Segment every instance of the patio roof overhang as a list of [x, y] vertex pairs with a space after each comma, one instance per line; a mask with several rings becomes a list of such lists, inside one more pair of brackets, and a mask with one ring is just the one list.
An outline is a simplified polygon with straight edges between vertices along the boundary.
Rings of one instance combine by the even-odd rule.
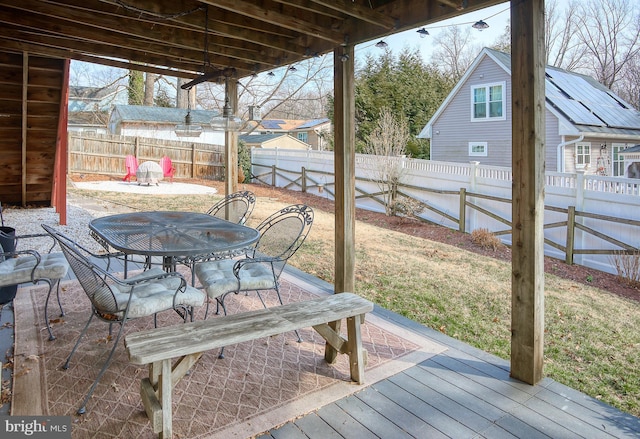
[[[212, 0], [206, 1], [138, 0], [0, 0], [0, 43], [5, 51], [63, 59], [71, 59], [180, 77], [216, 81], [222, 76], [233, 79], [225, 82], [231, 100], [237, 99], [237, 79], [303, 60], [316, 54], [334, 53], [336, 216], [335, 292], [355, 291], [355, 206], [354, 45], [504, 2], [496, 0]], [[544, 316], [543, 214], [544, 210], [544, 0], [512, 0], [511, 5], [512, 46], [513, 204], [513, 243], [511, 375], [532, 385], [542, 379]], [[227, 192], [233, 191], [237, 184], [237, 134], [229, 132], [227, 136]], [[58, 178], [59, 187], [53, 204], [64, 211], [64, 178]], [[22, 138], [28, 131], [28, 96], [22, 102]], [[65, 129], [66, 107], [60, 104], [59, 132]], [[64, 177], [66, 162], [61, 160], [57, 171]], [[57, 155], [65, 158], [63, 141]]]
[[193, 79], [203, 74], [213, 80], [232, 71], [239, 78], [297, 62], [313, 56], [329, 53], [343, 45], [354, 45], [408, 29], [501, 3], [496, 0], [267, 0], [255, 1], [233, 0], [184, 1], [160, 0], [0, 0], [0, 42], [4, 48], [57, 58], [66, 58]]

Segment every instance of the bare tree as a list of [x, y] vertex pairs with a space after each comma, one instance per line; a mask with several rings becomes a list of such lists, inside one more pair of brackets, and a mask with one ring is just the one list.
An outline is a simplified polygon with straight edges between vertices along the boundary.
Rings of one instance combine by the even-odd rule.
[[450, 26], [433, 39], [436, 46], [432, 56], [432, 62], [436, 64], [439, 69], [450, 75], [455, 82], [459, 80], [473, 61], [481, 49], [478, 45], [474, 44], [469, 27], [454, 26]]
[[157, 79], [158, 75], [148, 72], [145, 75], [144, 98], [143, 105], [148, 106], [154, 106], [154, 97], [155, 83]]
[[586, 46], [575, 37], [577, 32], [578, 22], [576, 2], [572, 1], [562, 9], [559, 5], [557, 0], [548, 0], [545, 4], [545, 44], [547, 64], [567, 70], [574, 71], [587, 66], [585, 62]]
[[599, 82], [609, 88], [613, 88], [626, 64], [632, 61], [640, 50], [640, 10], [637, 6], [637, 0], [590, 0], [575, 4], [578, 25], [576, 29], [576, 35], [580, 43], [584, 44], [591, 64], [591, 72]]
[[386, 214], [394, 217], [398, 212], [397, 191], [403, 172], [402, 159], [406, 152], [406, 146], [410, 137], [408, 124], [405, 118], [396, 119], [389, 108], [382, 108], [377, 126], [369, 136], [364, 152], [375, 156], [370, 169], [372, 178], [376, 183], [384, 202]]

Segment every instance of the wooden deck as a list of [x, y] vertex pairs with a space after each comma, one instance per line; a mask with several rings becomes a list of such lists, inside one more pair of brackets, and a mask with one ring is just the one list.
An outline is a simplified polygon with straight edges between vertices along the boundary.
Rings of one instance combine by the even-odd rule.
[[[597, 400], [548, 378], [543, 379], [537, 386], [531, 386], [510, 378], [508, 362], [377, 306], [373, 314], [448, 347], [446, 351], [393, 376], [373, 384], [359, 392], [318, 409], [298, 419], [289, 422], [258, 437], [265, 439], [398, 438], [640, 438], [640, 419], [618, 410]], [[298, 272], [298, 276], [306, 282], [310, 281], [309, 277]]]

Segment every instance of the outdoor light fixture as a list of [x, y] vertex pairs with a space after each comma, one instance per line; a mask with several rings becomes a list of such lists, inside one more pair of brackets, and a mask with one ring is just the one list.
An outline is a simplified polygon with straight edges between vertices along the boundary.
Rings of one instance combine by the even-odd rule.
[[478, 21], [472, 25], [473, 28], [478, 30], [481, 31], [488, 28], [489, 26], [487, 23], [482, 20], [480, 20]]
[[190, 87], [187, 92], [188, 93], [187, 102], [188, 100], [187, 113], [185, 116], [184, 124], [180, 124], [176, 126], [174, 131], [177, 137], [198, 137], [202, 134], [203, 129], [201, 125], [193, 124], [192, 121], [190, 112], [191, 110], [191, 100], [189, 94], [191, 91]]
[[297, 70], [298, 69], [294, 66], [290, 66], [288, 70], [291, 72], [296, 72]]
[[231, 105], [227, 90], [228, 90], [228, 84], [229, 77], [225, 75], [225, 102], [222, 110], [222, 114], [214, 117], [211, 121], [211, 125], [215, 130], [230, 131], [238, 131], [242, 123], [242, 120], [234, 115], [234, 111]]
[[387, 48], [388, 46], [388, 44], [383, 40], [381, 40], [375, 44], [376, 47], [381, 48]]
[[273, 71], [271, 71], [267, 73], [267, 76], [274, 77], [275, 75]]
[[343, 53], [340, 58], [341, 62], [345, 62], [349, 60], [349, 55], [345, 53]]
[[419, 33], [420, 38], [424, 38], [429, 35], [429, 33], [424, 27], [418, 30], [417, 31], [418, 35]]

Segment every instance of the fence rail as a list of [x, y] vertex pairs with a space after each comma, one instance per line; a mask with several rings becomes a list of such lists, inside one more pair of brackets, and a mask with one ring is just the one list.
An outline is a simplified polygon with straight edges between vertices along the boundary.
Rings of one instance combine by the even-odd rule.
[[127, 155], [134, 155], [140, 163], [147, 161], [159, 162], [161, 157], [165, 155], [169, 156], [176, 171], [174, 176], [186, 178], [221, 179], [224, 177], [224, 146], [190, 142], [181, 142], [158, 139], [100, 134], [91, 134], [70, 132], [68, 138], [68, 154], [69, 172], [123, 176], [126, 174], [125, 159]]
[[[546, 184], [544, 238], [546, 254], [564, 260], [569, 264], [575, 263], [614, 273], [616, 258], [640, 256], [640, 180], [576, 174], [547, 173], [545, 177]], [[507, 244], [511, 244], [511, 190], [512, 174], [509, 168], [460, 163], [435, 162], [410, 159], [396, 159], [402, 168], [401, 180], [396, 189], [396, 194], [414, 201], [423, 207], [418, 219], [468, 232], [485, 227], [499, 236]], [[252, 155], [254, 181], [334, 198], [333, 154], [319, 152], [277, 151], [253, 150]], [[356, 155], [356, 203], [358, 207], [383, 212], [385, 204], [380, 188], [372, 177], [378, 157]]]

